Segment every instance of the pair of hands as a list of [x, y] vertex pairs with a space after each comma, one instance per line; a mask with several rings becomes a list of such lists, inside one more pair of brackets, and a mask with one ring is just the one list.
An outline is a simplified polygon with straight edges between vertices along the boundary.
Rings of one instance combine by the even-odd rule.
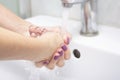
[[[55, 66], [62, 67], [64, 65], [64, 61], [69, 59], [70, 57], [70, 51], [67, 45], [69, 45], [70, 40], [71, 38], [70, 34], [62, 30], [58, 27], [48, 28], [37, 27], [32, 25], [32, 26], [29, 27], [29, 32], [31, 37], [36, 38], [48, 37], [48, 36], [52, 38], [46, 41], [50, 42], [51, 39], [52, 41], [56, 43], [52, 44], [52, 45], [57, 48], [53, 49], [50, 50], [55, 50], [54, 51], [54, 52], [50, 54], [53, 54], [48, 57], [48, 54], [44, 54], [46, 55], [46, 59], [41, 61], [35, 61], [35, 65], [38, 67], [46, 66], [46, 67], [50, 69], [54, 69]], [[51, 35], [52, 33], [52, 37]], [[50, 52], [52, 51], [48, 51]], [[54, 40], [55, 39], [57, 40]]]

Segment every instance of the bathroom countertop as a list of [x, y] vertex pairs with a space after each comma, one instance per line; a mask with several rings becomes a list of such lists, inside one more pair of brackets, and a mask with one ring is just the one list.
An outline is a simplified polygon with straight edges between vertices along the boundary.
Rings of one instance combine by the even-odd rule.
[[[68, 23], [67, 26], [68, 31], [72, 34], [73, 38], [72, 40], [75, 42], [79, 43], [81, 45], [86, 46], [97, 49], [112, 53], [113, 54], [115, 54], [120, 55], [120, 28], [111, 27], [111, 26], [100, 25], [98, 26], [99, 28], [99, 35], [93, 37], [89, 37], [81, 36], [79, 32], [80, 32], [80, 28], [81, 24], [80, 21], [72, 20], [70, 20], [66, 23]], [[48, 26], [61, 26], [62, 24], [62, 20], [63, 22], [62, 18], [58, 17], [55, 17], [43, 15], [38, 15], [40, 16], [36, 16], [31, 18], [26, 19], [26, 20], [31, 22], [37, 25]]]

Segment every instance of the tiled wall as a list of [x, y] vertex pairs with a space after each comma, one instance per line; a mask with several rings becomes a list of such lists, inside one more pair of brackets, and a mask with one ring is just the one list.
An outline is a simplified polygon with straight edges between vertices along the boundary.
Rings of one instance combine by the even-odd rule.
[[[120, 29], [120, 0], [98, 0], [98, 20], [99, 24], [114, 26], [119, 27]], [[40, 14], [44, 14], [54, 16], [61, 16], [62, 14], [62, 9], [63, 11], [62, 7], [61, 0], [31, 0], [32, 4], [32, 15], [35, 16]], [[74, 19], [80, 20], [80, 5], [75, 5], [77, 6], [72, 7], [70, 11], [70, 17]]]

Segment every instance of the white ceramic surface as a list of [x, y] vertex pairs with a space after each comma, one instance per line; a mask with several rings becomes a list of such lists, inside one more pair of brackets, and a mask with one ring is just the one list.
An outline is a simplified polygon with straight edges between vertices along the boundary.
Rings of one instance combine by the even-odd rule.
[[[72, 58], [66, 63], [66, 65], [62, 68], [56, 68], [56, 69], [52, 71], [45, 69], [47, 68], [42, 68], [39, 70], [40, 80], [81, 80], [120, 80], [120, 41], [119, 43], [120, 39], [119, 33], [120, 35], [120, 29], [104, 26], [100, 25], [99, 28], [99, 35], [95, 37], [86, 37], [82, 36], [79, 34], [80, 28], [80, 24], [79, 22], [70, 20], [68, 26], [68, 31], [71, 32], [71, 33], [73, 37], [71, 44], [70, 43], [71, 53], [72, 53], [73, 49], [78, 49], [81, 53], [81, 58], [79, 59], [74, 58], [72, 54]], [[29, 72], [26, 72], [24, 68], [26, 66], [23, 61], [1, 61], [0, 64], [0, 80], [28, 80], [29, 74]], [[37, 25], [52, 26], [61, 25], [62, 21], [60, 18], [57, 18], [49, 16], [44, 16], [43, 15], [32, 18], [26, 20], [29, 21]]]

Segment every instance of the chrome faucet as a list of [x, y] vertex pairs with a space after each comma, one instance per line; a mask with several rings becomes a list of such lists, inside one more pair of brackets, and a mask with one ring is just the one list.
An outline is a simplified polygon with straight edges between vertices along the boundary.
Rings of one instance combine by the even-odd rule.
[[70, 8], [75, 4], [81, 4], [81, 13], [82, 21], [81, 19], [82, 24], [81, 31], [80, 30], [81, 35], [88, 36], [94, 36], [98, 34], [97, 19], [96, 15], [97, 9], [97, 0], [62, 0], [63, 7]]

